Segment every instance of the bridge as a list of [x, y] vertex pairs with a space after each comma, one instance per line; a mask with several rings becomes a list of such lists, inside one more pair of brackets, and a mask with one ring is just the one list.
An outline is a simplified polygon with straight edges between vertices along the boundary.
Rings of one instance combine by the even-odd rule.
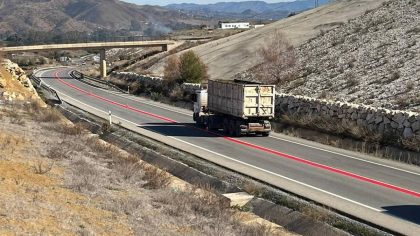
[[57, 50], [86, 50], [93, 49], [100, 50], [100, 69], [101, 77], [103, 78], [107, 76], [106, 55], [106, 50], [114, 48], [128, 48], [151, 47], [161, 47], [163, 51], [167, 51], [169, 45], [175, 44], [175, 41], [163, 40], [161, 41], [141, 41], [119, 42], [104, 42], [84, 43], [62, 44], [44, 45], [22, 46], [8, 47], [0, 48], [0, 52], [7, 53], [30, 52], [35, 52]]

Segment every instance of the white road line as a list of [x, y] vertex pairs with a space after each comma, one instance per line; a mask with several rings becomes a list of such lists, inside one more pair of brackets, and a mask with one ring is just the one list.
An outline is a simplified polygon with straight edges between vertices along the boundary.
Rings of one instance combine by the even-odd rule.
[[[379, 163], [348, 155], [342, 153], [336, 152], [321, 148], [316, 147], [309, 145], [304, 144], [277, 137], [275, 137], [271, 135], [270, 138], [276, 139], [291, 143], [310, 148], [341, 156], [353, 159], [372, 164], [392, 169], [404, 172], [411, 174], [420, 176], [420, 173], [418, 173], [391, 166]], [[170, 111], [185, 115], [190, 115], [192, 114], [188, 114], [175, 110], [166, 107], [143, 101], [141, 101], [124, 96], [120, 95], [121, 94], [111, 93], [113, 94], [120, 97], [124, 98], [141, 103], [156, 107]], [[101, 89], [99, 88], [95, 88], [101, 90], [105, 92], [110, 92], [107, 90]], [[43, 73], [40, 74], [43, 75]]]
[[332, 151], [325, 149], [312, 146], [289, 140], [277, 137], [270, 135], [271, 138], [280, 140], [291, 143], [299, 145], [326, 152], [346, 157], [364, 162], [392, 169], [420, 176], [420, 173], [418, 173], [402, 169], [396, 167], [390, 166], [384, 164], [378, 163], [360, 158]]
[[[168, 107], [162, 106], [152, 103], [142, 100], [131, 98], [132, 95], [131, 94], [127, 94], [121, 95], [120, 92], [115, 92], [101, 88], [92, 86], [88, 84], [84, 84], [86, 85], [105, 92], [109, 93], [122, 98], [127, 99], [132, 101], [141, 103], [145, 104], [159, 108], [163, 109], [180, 114], [188, 116], [192, 116], [192, 113], [187, 113], [173, 109]], [[70, 72], [68, 74], [70, 77]], [[83, 83], [82, 81], [81, 83]]]
[[378, 212], [382, 212], [384, 211], [364, 204], [344, 197], [324, 190], [313, 186], [284, 176], [264, 169], [260, 168], [244, 162], [231, 158], [227, 156], [210, 150], [199, 146], [171, 136], [168, 136], [168, 137], [184, 143], [194, 147], [216, 155], [220, 156], [224, 158], [247, 166], [255, 169], [287, 180], [304, 186], [313, 189], [333, 196], [341, 199], [361, 206]]
[[[272, 175], [279, 177], [298, 184], [312, 189], [338, 198], [369, 209], [373, 210], [377, 212], [383, 212], [383, 210], [378, 209], [356, 201], [347, 198], [327, 191], [316, 187], [287, 177], [270, 171], [266, 170], [244, 162], [235, 159], [219, 153], [210, 150], [188, 142], [171, 136], [166, 136], [168, 137], [191, 146], [205, 151], [222, 157], [229, 160], [236, 162], [266, 173]], [[62, 94], [71, 99], [79, 103], [105, 114], [108, 114], [108, 112], [92, 106], [71, 97], [63, 93], [59, 92], [58, 93]], [[141, 125], [125, 119], [114, 115], [118, 119], [134, 125], [141, 128]]]

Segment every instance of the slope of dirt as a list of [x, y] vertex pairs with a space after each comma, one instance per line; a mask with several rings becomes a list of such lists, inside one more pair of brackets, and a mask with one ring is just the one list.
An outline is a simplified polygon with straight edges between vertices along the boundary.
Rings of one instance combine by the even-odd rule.
[[[261, 28], [251, 30], [225, 38], [207, 43], [193, 48], [194, 51], [203, 59], [204, 63], [208, 65], [210, 77], [214, 79], [229, 79], [234, 75], [244, 71], [258, 64], [259, 60], [257, 53], [258, 48], [265, 43], [267, 35], [279, 29], [285, 33], [294, 46], [298, 46], [310, 39], [318, 35], [323, 30], [333, 28], [361, 15], [368, 10], [376, 8], [382, 4], [385, 0], [339, 0], [335, 2], [315, 9], [310, 10], [289, 18], [281, 20]], [[149, 70], [156, 75], [163, 75], [164, 60], [163, 59]]]

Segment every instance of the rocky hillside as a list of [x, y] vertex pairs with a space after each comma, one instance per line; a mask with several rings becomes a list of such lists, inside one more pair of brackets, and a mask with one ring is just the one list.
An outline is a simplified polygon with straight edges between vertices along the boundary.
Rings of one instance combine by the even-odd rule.
[[[214, 79], [230, 79], [236, 74], [247, 70], [260, 63], [260, 59], [256, 56], [259, 48], [263, 45], [267, 43], [267, 37], [274, 32], [279, 29], [286, 34], [288, 38], [294, 46], [299, 46], [308, 40], [320, 34], [322, 30], [330, 29], [338, 26], [361, 15], [367, 10], [379, 7], [384, 0], [336, 0], [328, 4], [273, 23], [260, 28], [247, 31], [214, 41], [192, 48], [201, 58], [208, 67], [210, 77]], [[163, 75], [164, 59], [159, 62], [149, 70], [155, 75]]]
[[117, 0], [39, 0], [35, 1], [19, 0], [10, 1], [4, 0], [0, 0], [0, 34], [8, 35], [30, 31], [39, 31], [68, 32], [72, 31], [87, 32], [91, 32], [100, 29], [117, 30], [150, 31], [157, 31], [166, 32], [178, 28], [182, 28], [188, 25], [202, 24], [201, 21], [195, 20], [185, 14], [159, 7], [153, 6], [141, 6], [124, 2]]
[[38, 100], [38, 95], [32, 84], [26, 74], [18, 65], [14, 63], [9, 60], [4, 60], [4, 61], [0, 57], [0, 98], [9, 101], [20, 100], [18, 101], [28, 100], [26, 99]]
[[337, 28], [323, 33], [318, 37], [304, 44], [298, 48], [298, 70], [299, 78], [279, 87], [281, 92], [303, 95], [320, 98], [332, 98], [346, 101], [396, 109], [420, 110], [420, 0], [393, 0], [383, 4], [377, 10], [367, 11], [361, 16], [348, 22]]

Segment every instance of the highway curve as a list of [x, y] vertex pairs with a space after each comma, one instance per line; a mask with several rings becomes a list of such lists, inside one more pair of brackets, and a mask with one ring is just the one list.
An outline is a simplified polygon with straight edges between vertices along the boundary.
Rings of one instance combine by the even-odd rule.
[[71, 68], [54, 68], [37, 71], [34, 75], [56, 90], [62, 100], [98, 116], [108, 118], [108, 111], [112, 112], [113, 121], [119, 122], [125, 127], [223, 166], [302, 196], [404, 235], [420, 235], [420, 168], [403, 164], [371, 157], [277, 134], [267, 137], [252, 137], [230, 138], [218, 133], [213, 133], [196, 128], [192, 120], [192, 112], [172, 107], [126, 94], [111, 92], [92, 87], [70, 77]]

